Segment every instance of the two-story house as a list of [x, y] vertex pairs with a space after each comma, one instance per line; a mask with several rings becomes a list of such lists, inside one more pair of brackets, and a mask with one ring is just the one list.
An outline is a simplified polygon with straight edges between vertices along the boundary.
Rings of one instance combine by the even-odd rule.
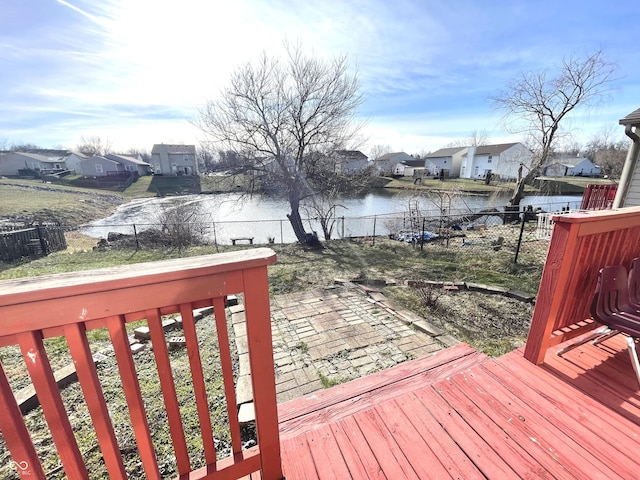
[[443, 148], [425, 156], [425, 175], [431, 175], [436, 176], [440, 175], [441, 171], [445, 172], [446, 176], [454, 178], [460, 176], [461, 167], [464, 157], [467, 152], [469, 147], [452, 147], [448, 148]]
[[463, 155], [460, 173], [461, 178], [484, 178], [489, 174], [496, 175], [505, 180], [513, 180], [517, 178], [519, 168], [521, 164], [530, 169], [533, 158], [533, 153], [521, 143], [508, 143], [500, 144], [468, 147], [467, 153]]
[[198, 167], [196, 157], [196, 150], [195, 145], [154, 144], [151, 152], [152, 156], [151, 163], [154, 175], [170, 175], [174, 176], [191, 175], [198, 175]]

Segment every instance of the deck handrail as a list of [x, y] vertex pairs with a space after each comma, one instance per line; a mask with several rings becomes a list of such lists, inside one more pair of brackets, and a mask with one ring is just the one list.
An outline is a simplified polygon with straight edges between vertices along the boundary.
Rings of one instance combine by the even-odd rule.
[[[117, 437], [86, 331], [103, 328], [108, 332], [117, 365], [108, 375], [119, 375], [145, 478], [162, 479], [143, 391], [140, 386], [127, 328], [128, 323], [146, 319], [149, 331], [178, 478], [238, 479], [260, 470], [261, 479], [282, 479], [270, 315], [267, 266], [275, 262], [276, 254], [266, 247], [242, 251], [5, 281], [0, 281], [0, 347], [19, 346], [66, 476], [71, 479], [91, 478], [80, 450], [45, 348], [48, 337], [65, 337], [109, 479], [128, 478]], [[243, 450], [234, 385], [234, 377], [224, 300], [230, 295], [240, 295], [244, 301], [247, 337], [256, 422], [257, 446]], [[208, 352], [201, 351], [195, 326], [194, 309], [212, 306], [217, 338], [231, 440], [232, 455], [220, 459], [213, 433], [203, 369]], [[47, 478], [16, 398], [11, 378], [0, 363], [0, 431], [13, 460], [11, 465], [0, 466], [6, 475], [26, 472], [34, 478]], [[196, 466], [190, 456], [194, 444], [186, 438], [184, 425], [193, 419], [183, 419], [163, 325], [163, 316], [180, 313], [191, 376], [191, 383], [199, 426], [196, 444], [202, 445], [204, 461]]]
[[630, 265], [633, 258], [640, 256], [640, 206], [613, 210], [604, 210], [572, 213], [567, 215], [559, 215], [552, 218], [555, 223], [543, 272], [524, 355], [528, 360], [537, 364], [542, 363], [547, 349], [583, 333], [596, 326], [590, 316], [590, 308], [599, 270], [606, 265]]

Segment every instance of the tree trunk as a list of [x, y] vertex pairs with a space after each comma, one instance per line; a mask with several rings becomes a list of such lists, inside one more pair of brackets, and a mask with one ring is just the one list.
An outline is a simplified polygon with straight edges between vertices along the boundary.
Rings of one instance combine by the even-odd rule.
[[307, 233], [303, 225], [299, 211], [300, 197], [297, 187], [291, 187], [289, 194], [289, 201], [291, 209], [291, 213], [287, 214], [287, 216], [298, 241], [304, 244], [315, 246], [319, 246], [319, 241], [315, 235]]

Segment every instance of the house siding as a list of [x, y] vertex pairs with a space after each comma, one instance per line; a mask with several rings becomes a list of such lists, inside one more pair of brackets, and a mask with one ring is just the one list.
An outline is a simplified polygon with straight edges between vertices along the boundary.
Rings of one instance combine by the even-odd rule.
[[85, 160], [80, 163], [81, 172], [83, 176], [90, 177], [106, 176], [115, 172], [125, 172], [124, 166], [112, 160], [98, 156], [94, 156]]
[[155, 174], [169, 175], [173, 176], [180, 175], [198, 175], [198, 171], [194, 145], [179, 145], [157, 144], [153, 146], [151, 163]]

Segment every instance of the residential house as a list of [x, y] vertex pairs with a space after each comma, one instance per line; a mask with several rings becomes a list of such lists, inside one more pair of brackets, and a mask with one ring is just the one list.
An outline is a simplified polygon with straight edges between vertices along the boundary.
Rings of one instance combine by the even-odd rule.
[[198, 169], [195, 145], [155, 144], [152, 149], [152, 157], [151, 164], [153, 169], [153, 173], [157, 175], [170, 175], [174, 176], [189, 175], [198, 175]]
[[336, 150], [333, 155], [330, 156], [330, 161], [332, 162], [335, 173], [346, 175], [352, 175], [360, 173], [369, 166], [368, 156], [357, 150]]
[[631, 140], [631, 144], [629, 150], [622, 172], [619, 185], [613, 204], [613, 208], [636, 206], [640, 206], [640, 161], [639, 163], [640, 143], [639, 131], [640, 123], [640, 107], [619, 121], [619, 123], [625, 127], [625, 133]]
[[599, 166], [595, 165], [592, 161], [587, 158], [581, 157], [566, 157], [559, 159], [553, 159], [552, 162], [543, 169], [543, 174], [550, 177], [571, 176], [576, 176], [597, 177], [601, 175], [601, 170]]
[[445, 176], [452, 177], [460, 177], [461, 167], [463, 162], [464, 156], [467, 152], [469, 147], [451, 147], [449, 148], [444, 148], [427, 155], [424, 162], [425, 171], [425, 175], [439, 176], [441, 171], [445, 170]]
[[542, 172], [544, 176], [551, 177], [558, 177], [567, 176], [570, 169], [574, 167], [574, 164], [568, 162], [565, 160], [563, 161], [555, 161], [551, 163], [544, 167]]
[[118, 161], [102, 156], [98, 156], [96, 155], [84, 160], [80, 162], [81, 174], [86, 177], [100, 177], [110, 175], [126, 174], [125, 166]]
[[597, 177], [601, 176], [601, 168], [593, 163], [590, 159], [586, 158], [580, 158], [568, 171], [567, 176], [574, 176]]
[[107, 154], [103, 156], [108, 159], [113, 160], [122, 164], [126, 172], [136, 172], [140, 176], [150, 175], [151, 164], [144, 161], [140, 155], [136, 157], [128, 155], [112, 154]]
[[89, 156], [83, 154], [78, 152], [67, 152], [65, 157], [65, 162], [67, 169], [72, 171], [77, 174], [81, 174], [81, 162], [89, 158]]
[[508, 143], [500, 144], [468, 147], [466, 154], [464, 154], [460, 172], [460, 176], [464, 178], [484, 178], [489, 174], [495, 175], [502, 179], [511, 180], [516, 179], [518, 174], [518, 170], [521, 164], [526, 168], [530, 168], [533, 158], [533, 154], [530, 150], [520, 143]]
[[385, 154], [374, 160], [374, 166], [379, 175], [392, 175], [394, 170], [395, 166], [403, 161], [414, 160], [411, 156], [404, 152], [394, 152]]
[[393, 171], [393, 176], [402, 176], [413, 177], [415, 172], [424, 170], [424, 160], [419, 159], [417, 160], [405, 160], [395, 165]]
[[39, 176], [43, 173], [53, 173], [66, 170], [66, 164], [63, 156], [55, 156], [51, 157], [36, 153], [10, 151], [0, 155], [0, 175], [5, 176], [18, 176], [22, 174], [27, 175], [31, 174]]

